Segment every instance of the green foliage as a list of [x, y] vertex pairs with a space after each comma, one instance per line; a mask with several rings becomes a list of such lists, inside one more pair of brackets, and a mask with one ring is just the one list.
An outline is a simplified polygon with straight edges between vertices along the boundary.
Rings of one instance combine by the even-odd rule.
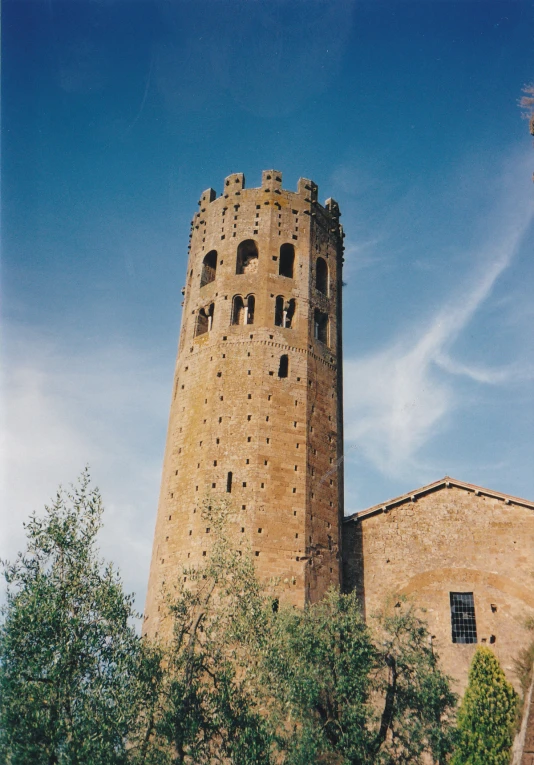
[[514, 732], [514, 723], [517, 705], [517, 695], [505, 676], [496, 657], [489, 648], [481, 647], [476, 650], [470, 669], [468, 685], [458, 713], [458, 741], [452, 760], [452, 765], [508, 765]]
[[131, 597], [124, 595], [120, 579], [110, 565], [104, 567], [96, 557], [95, 539], [101, 525], [102, 505], [98, 491], [89, 487], [89, 476], [86, 470], [71, 494], [59, 490], [53, 506], [46, 507], [44, 517], [33, 516], [26, 526], [28, 543], [26, 552], [19, 554], [15, 562], [3, 564], [8, 587], [7, 600], [0, 629], [0, 760], [10, 765], [89, 763], [107, 765], [127, 762], [126, 740], [136, 718], [142, 718], [145, 693], [142, 678], [145, 667], [145, 655], [130, 621], [135, 615]]
[[184, 571], [186, 582], [180, 581], [168, 595], [169, 618], [173, 624], [172, 638], [165, 648], [165, 677], [163, 682], [161, 711], [154, 729], [153, 745], [167, 752], [167, 763], [235, 762], [245, 765], [269, 763], [274, 739], [272, 728], [260, 707], [256, 684], [256, 670], [250, 661], [255, 644], [264, 631], [266, 620], [265, 609], [270, 606], [261, 591], [250, 556], [242, 556], [231, 547], [225, 534], [230, 509], [224, 505], [213, 509], [208, 500], [202, 510], [204, 519], [211, 529], [213, 544], [204, 566]]
[[99, 494], [90, 488], [86, 472], [72, 495], [61, 492], [42, 518], [33, 517], [27, 527], [29, 549], [5, 569], [9, 594], [0, 633], [0, 753], [7, 765], [82, 765], [201, 765], [215, 763], [247, 765], [307, 765], [314, 762], [342, 765], [372, 765], [421, 762], [425, 753], [441, 764], [450, 748], [450, 715], [455, 700], [429, 646], [427, 631], [412, 606], [400, 601], [380, 615], [374, 632], [364, 623], [356, 597], [331, 590], [321, 602], [301, 609], [278, 607], [278, 600], [257, 582], [251, 555], [233, 550], [226, 527], [234, 520], [228, 506], [206, 503], [202, 511], [214, 542], [202, 566], [185, 570], [167, 594], [167, 638], [160, 645], [139, 639], [129, 621], [136, 615], [116, 573], [97, 559], [95, 543], [103, 512]]
[[420, 763], [430, 754], [436, 762], [444, 762], [452, 747], [450, 718], [456, 699], [449, 689], [448, 679], [440, 672], [429, 642], [426, 626], [417, 616], [414, 607], [402, 601], [378, 616], [376, 634], [372, 634], [365, 624], [355, 594], [343, 595], [332, 589], [321, 602], [307, 607], [302, 611], [284, 610], [277, 616], [266, 658], [269, 675], [267, 685], [279, 703], [278, 714], [282, 714], [283, 730], [293, 729], [286, 743], [288, 763], [324, 762], [341, 763]]
[[[520, 682], [522, 690], [523, 698], [525, 698], [529, 689], [533, 678], [534, 662], [534, 638], [524, 649], [519, 652], [518, 656], [514, 661], [514, 667], [515, 673]], [[525, 626], [529, 630], [534, 632], [534, 618], [527, 619]]]

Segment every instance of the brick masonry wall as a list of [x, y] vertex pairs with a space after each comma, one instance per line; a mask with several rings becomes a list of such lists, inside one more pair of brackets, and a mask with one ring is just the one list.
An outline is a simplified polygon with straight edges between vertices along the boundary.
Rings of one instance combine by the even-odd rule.
[[[324, 207], [317, 202], [316, 184], [301, 178], [296, 193], [282, 189], [280, 172], [264, 171], [261, 188], [245, 189], [243, 174], [229, 175], [219, 199], [211, 188], [203, 194], [192, 222], [183, 312], [144, 621], [144, 633], [153, 635], [165, 633], [165, 614], [160, 589], [184, 576], [183, 567], [200, 563], [212, 539], [199, 510], [205, 497], [229, 499], [236, 514], [231, 531], [237, 549], [251, 548], [259, 575], [265, 580], [278, 578], [281, 597], [298, 606], [320, 598], [330, 584], [340, 582], [340, 523], [343, 491], [342, 472], [337, 469], [342, 447], [341, 302], [342, 232], [337, 204], [329, 199]], [[292, 299], [296, 306], [290, 327], [275, 325], [277, 296], [287, 309]], [[246, 324], [242, 309], [239, 324], [233, 324], [236, 296], [251, 307], [249, 296], [254, 295], [253, 323]], [[281, 245], [293, 245], [295, 253], [292, 277], [280, 274]], [[248, 240], [254, 240], [259, 256], [244, 262], [241, 274], [237, 247]], [[326, 261], [328, 272], [327, 295], [316, 288], [318, 257]], [[315, 310], [328, 316], [328, 335], [323, 341], [315, 337]], [[287, 355], [289, 364], [287, 378], [280, 374], [281, 357]], [[202, 268], [207, 254], [212, 271]], [[231, 472], [231, 492], [226, 491]]]
[[468, 669], [476, 645], [452, 643], [449, 592], [474, 592], [478, 642], [490, 646], [499, 659], [510, 681], [518, 686], [512, 660], [531, 638], [524, 625], [527, 617], [534, 615], [534, 509], [451, 486], [442, 488], [390, 509], [387, 514], [380, 511], [344, 525], [344, 581], [347, 589], [356, 589], [362, 601], [368, 620], [390, 593], [405, 593], [424, 608], [435, 648], [441, 658], [445, 671], [456, 680], [456, 690], [461, 693], [465, 689]]

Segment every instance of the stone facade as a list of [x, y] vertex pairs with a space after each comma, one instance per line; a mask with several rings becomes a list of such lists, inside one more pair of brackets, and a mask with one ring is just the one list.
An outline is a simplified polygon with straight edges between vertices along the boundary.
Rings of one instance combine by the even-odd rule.
[[525, 626], [525, 619], [534, 616], [534, 503], [447, 478], [381, 505], [370, 508], [345, 519], [343, 536], [344, 572], [345, 588], [357, 590], [367, 617], [376, 612], [388, 594], [407, 594], [418, 605], [424, 608], [435, 648], [441, 658], [445, 671], [457, 680], [457, 692], [463, 692], [467, 681], [467, 672], [477, 643], [464, 644], [452, 642], [450, 593], [473, 593], [478, 644], [487, 644], [494, 650], [511, 682], [517, 686], [513, 663], [514, 657], [530, 643], [531, 635]]
[[297, 192], [283, 190], [279, 171], [264, 171], [260, 188], [246, 189], [242, 173], [229, 176], [218, 199], [212, 188], [203, 193], [192, 221], [182, 320], [145, 613], [144, 633], [154, 635], [165, 631], [161, 586], [185, 575], [184, 567], [201, 563], [210, 544], [210, 532], [199, 511], [205, 497], [230, 499], [236, 514], [231, 530], [237, 550], [248, 543], [261, 578], [278, 578], [282, 597], [297, 606], [320, 598], [330, 584], [340, 584], [340, 534], [343, 515], [342, 451], [341, 289], [343, 238], [337, 202], [328, 199], [323, 207], [317, 200], [317, 187], [311, 180], [299, 179]]

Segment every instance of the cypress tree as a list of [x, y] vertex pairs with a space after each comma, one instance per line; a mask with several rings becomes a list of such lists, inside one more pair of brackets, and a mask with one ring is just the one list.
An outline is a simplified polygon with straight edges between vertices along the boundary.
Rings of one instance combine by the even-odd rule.
[[468, 685], [458, 713], [457, 745], [450, 765], [508, 765], [514, 734], [514, 723], [518, 699], [517, 695], [512, 686], [507, 680], [497, 659], [489, 648], [479, 647], [475, 653], [469, 672]]

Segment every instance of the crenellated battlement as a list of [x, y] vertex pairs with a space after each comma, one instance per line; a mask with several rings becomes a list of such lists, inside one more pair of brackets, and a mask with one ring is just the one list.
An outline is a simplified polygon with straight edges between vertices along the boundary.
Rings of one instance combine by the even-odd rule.
[[[297, 191], [282, 188], [282, 173], [276, 169], [262, 171], [261, 186], [246, 189], [245, 182], [245, 177], [243, 173], [234, 173], [228, 176], [224, 180], [223, 190], [218, 198], [214, 188], [209, 188], [203, 192], [198, 203], [201, 208], [222, 197], [227, 199], [234, 195], [240, 195], [245, 189], [249, 192], [256, 191], [269, 192], [279, 194], [297, 195], [310, 204], [318, 204], [318, 186], [312, 180], [305, 178], [299, 178], [297, 185]], [[323, 204], [325, 210], [331, 202], [337, 209], [337, 213], [339, 217], [339, 209], [334, 201], [330, 199]]]

